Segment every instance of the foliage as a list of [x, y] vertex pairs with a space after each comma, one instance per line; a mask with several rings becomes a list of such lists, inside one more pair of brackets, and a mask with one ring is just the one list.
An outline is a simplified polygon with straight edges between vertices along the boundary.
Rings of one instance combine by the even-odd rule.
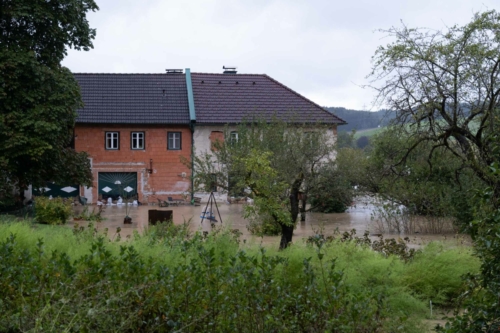
[[325, 213], [341, 213], [345, 212], [348, 208], [344, 198], [344, 200], [339, 200], [339, 198], [335, 197], [325, 194], [324, 196], [316, 195], [310, 197], [310, 203], [314, 208], [312, 210]]
[[[470, 274], [464, 277], [468, 287], [460, 298], [455, 313], [455, 317], [450, 319], [448, 323], [437, 331], [450, 333], [459, 332], [494, 332], [500, 330], [500, 308], [499, 304], [500, 286], [500, 209], [495, 202], [497, 198], [493, 188], [489, 187], [477, 193], [479, 203], [475, 212], [475, 218], [468, 226], [474, 242], [475, 255], [481, 260], [480, 274]], [[493, 177], [500, 177], [500, 169], [498, 163], [493, 163], [490, 170]]]
[[13, 187], [5, 186], [0, 186], [0, 212], [6, 211], [11, 209], [16, 206], [16, 202], [14, 197], [13, 194]]
[[170, 247], [175, 245], [175, 242], [175, 241], [179, 240], [189, 239], [192, 235], [190, 228], [190, 221], [184, 221], [184, 223], [180, 225], [176, 225], [171, 221], [165, 221], [148, 227], [143, 236], [147, 238], [153, 243], [158, 242], [163, 242], [174, 241], [172, 244], [169, 244]]
[[249, 232], [253, 235], [260, 236], [273, 236], [280, 235], [281, 231], [281, 226], [270, 216], [251, 216], [248, 221], [247, 228]]
[[11, 50], [30, 51], [34, 53], [37, 61], [41, 64], [52, 66], [60, 64], [67, 52], [67, 47], [88, 51], [92, 46], [92, 41], [95, 36], [95, 29], [91, 29], [86, 18], [86, 12], [98, 10], [97, 6], [93, 0], [58, 0], [54, 2], [43, 2], [28, 0], [17, 0], [2, 3], [2, 10], [0, 18], [0, 29], [4, 32], [0, 37], [1, 45]]
[[[114, 255], [109, 251], [103, 238], [97, 238], [92, 244], [91, 252], [73, 262], [62, 252], [45, 253], [43, 240], [39, 240], [33, 252], [17, 245], [15, 235], [0, 243], [1, 271], [2, 316], [0, 327], [3, 331], [50, 330], [55, 327], [62, 330], [109, 331], [124, 331], [171, 332], [180, 330], [186, 332], [215, 331], [305, 331], [320, 332], [333, 329], [344, 331], [380, 331], [386, 315], [383, 301], [371, 295], [348, 293], [348, 288], [342, 284], [342, 274], [336, 271], [334, 261], [319, 272], [314, 267], [310, 258], [304, 260], [298, 288], [288, 282], [284, 270], [287, 264], [285, 258], [267, 255], [263, 248], [258, 255], [249, 255], [240, 250], [235, 254], [217, 253], [212, 245], [203, 246], [199, 237], [184, 246], [193, 247], [192, 255], [182, 254], [184, 262], [174, 267], [155, 265], [153, 261], [144, 259], [132, 246], [121, 246], [119, 255]], [[321, 278], [325, 283], [316, 282]]]
[[346, 148], [355, 148], [355, 136], [356, 132], [357, 131], [353, 130], [351, 132], [341, 131], [338, 132], [337, 137], [337, 149]]
[[[296, 245], [283, 252], [252, 245], [240, 246], [233, 234], [221, 229], [204, 237], [198, 232], [189, 232], [187, 224], [176, 226], [165, 224], [154, 226], [145, 234], [128, 241], [112, 242], [96, 233], [92, 227], [74, 236], [70, 229], [20, 223], [0, 224], [0, 325], [0, 331], [71, 331], [216, 332], [234, 331], [243, 332], [263, 331], [314, 332], [334, 331], [339, 332], [422, 332], [424, 328], [417, 320], [426, 312], [425, 304], [414, 297], [401, 279], [409, 265], [391, 255], [381, 255], [352, 241], [323, 243], [311, 246]], [[467, 253], [454, 252], [439, 263], [447, 267], [460, 260], [470, 263], [471, 259]], [[431, 260], [436, 251], [423, 252], [422, 256], [415, 256], [411, 264], [423, 259]], [[424, 265], [420, 265], [418, 274], [434, 274]], [[447, 249], [443, 248], [438, 252], [446, 255]]]
[[499, 296], [500, 292], [500, 244], [499, 237], [500, 175], [498, 171], [499, 152], [498, 145], [498, 128], [500, 56], [500, 14], [493, 10], [475, 14], [471, 22], [462, 27], [454, 26], [443, 32], [432, 32], [404, 27], [400, 29], [393, 28], [386, 32], [397, 40], [388, 46], [379, 48], [374, 58], [373, 78], [385, 81], [378, 89], [381, 98], [398, 112], [397, 122], [413, 139], [413, 143], [400, 160], [405, 160], [413, 150], [424, 144], [430, 146], [428, 161], [442, 148], [454, 155], [461, 165], [456, 171], [471, 170], [486, 188], [479, 191], [480, 204], [474, 209], [474, 220], [463, 224], [473, 237], [476, 254], [481, 260], [481, 270], [479, 275], [469, 275], [466, 280], [468, 288], [461, 298], [456, 315], [440, 332], [491, 332], [500, 330]]
[[341, 234], [337, 230], [333, 235], [327, 236], [321, 233], [316, 232], [314, 236], [309, 236], [305, 243], [309, 244], [313, 244], [317, 246], [321, 246], [326, 243], [330, 243], [334, 241], [346, 242], [350, 242], [359, 246], [368, 246], [375, 251], [381, 253], [386, 256], [395, 256], [406, 262], [410, 262], [419, 251], [412, 248], [408, 247], [407, 243], [409, 238], [394, 240], [396, 239], [384, 239], [382, 234], [379, 236], [379, 240], [373, 241], [369, 238], [369, 232], [365, 231], [362, 238], [355, 235], [357, 230], [353, 229], [349, 232], [345, 232]]
[[287, 184], [280, 179], [277, 170], [272, 167], [270, 160], [273, 155], [269, 152], [260, 152], [255, 149], [251, 149], [248, 155], [244, 157], [235, 157], [234, 164], [238, 170], [242, 170], [246, 173], [240, 182], [244, 185], [249, 187], [254, 197], [255, 204], [245, 206], [245, 211], [244, 216], [246, 217], [258, 215], [263, 216], [271, 216], [278, 224], [287, 225], [294, 225], [295, 221], [291, 220], [289, 214], [287, 207], [287, 198], [283, 193], [287, 192], [288, 188]]
[[365, 149], [370, 145], [370, 141], [368, 137], [366, 136], [361, 136], [356, 140], [356, 144], [357, 148], [364, 149]]
[[467, 248], [457, 247], [445, 248], [442, 243], [432, 242], [420, 251], [416, 252], [414, 257], [403, 274], [401, 275], [402, 283], [408, 286], [415, 294], [419, 298], [425, 301], [431, 300], [433, 304], [437, 305], [448, 306], [456, 304], [457, 299], [465, 290], [466, 285], [463, 282], [462, 276], [469, 273], [478, 271], [480, 263], [477, 259], [472, 259], [463, 253], [471, 255], [473, 250]]
[[433, 148], [431, 144], [422, 143], [409, 151], [407, 150], [416, 142], [414, 137], [410, 136], [398, 127], [389, 127], [373, 139], [372, 149], [370, 153], [366, 155], [362, 170], [352, 171], [353, 175], [364, 188], [382, 197], [386, 202], [385, 207], [388, 213], [403, 206], [405, 214], [441, 218], [453, 218], [462, 225], [469, 222], [472, 218], [472, 205], [470, 193], [479, 186], [480, 182], [470, 168], [465, 168], [460, 160], [444, 147]]
[[71, 202], [62, 198], [58, 197], [51, 199], [47, 197], [40, 196], [35, 198], [36, 206], [36, 213], [35, 218], [38, 223], [49, 224], [54, 225], [65, 224], [71, 215], [72, 213], [72, 209]]
[[379, 92], [379, 100], [398, 113], [394, 122], [400, 125], [400, 130], [406, 133], [412, 143], [400, 158], [401, 162], [406, 160], [412, 151], [423, 145], [427, 146], [429, 150], [428, 160], [432, 159], [434, 155], [446, 151], [455, 156], [463, 167], [457, 168], [457, 172], [468, 168], [485, 184], [494, 188], [496, 193], [500, 193], [500, 183], [488, 173], [488, 168], [498, 157], [492, 137], [498, 130], [497, 112], [500, 101], [498, 97], [500, 66], [500, 14], [493, 10], [474, 14], [471, 22], [463, 26], [453, 26], [444, 31], [436, 31], [409, 28], [405, 26], [398, 28], [394, 27], [385, 31], [395, 41], [385, 46], [380, 46], [373, 57], [373, 70], [371, 74], [374, 87]]
[[[228, 192], [232, 189], [246, 189], [255, 202], [253, 206], [246, 206], [245, 217], [255, 216], [270, 217], [281, 226], [282, 234], [281, 248], [286, 247], [292, 240], [293, 229], [299, 213], [299, 192], [304, 193], [306, 197], [327, 193], [331, 195], [345, 194], [349, 190], [337, 191], [336, 184], [342, 183], [335, 179], [339, 177], [333, 165], [334, 143], [331, 130], [320, 124], [305, 124], [301, 125], [275, 119], [270, 122], [255, 120], [237, 126], [238, 141], [215, 142], [211, 152], [205, 152], [194, 158], [194, 181], [196, 190], [207, 190], [205, 185], [212, 185], [215, 176], [219, 190]], [[235, 130], [227, 127], [225, 131], [225, 138], [231, 138], [230, 133]]]
[[371, 111], [347, 109], [343, 107], [327, 107], [326, 109], [347, 122], [348, 123], [338, 127], [339, 137], [343, 133], [355, 131], [357, 132], [361, 131], [363, 132], [369, 129], [375, 129], [379, 127], [387, 126], [394, 117], [395, 113], [388, 110]]
[[92, 178], [87, 153], [77, 153], [70, 147], [76, 115], [75, 110], [82, 105], [78, 86], [70, 71], [60, 65], [68, 47], [86, 50], [92, 47], [95, 31], [89, 28], [85, 15], [89, 11], [98, 9], [93, 0], [59, 0], [50, 2], [25, 0], [3, 2], [0, 14], [0, 89], [0, 182], [0, 195], [4, 195], [12, 186], [16, 186], [19, 190], [26, 189], [28, 185], [41, 186], [47, 181], [78, 183], [89, 185]]

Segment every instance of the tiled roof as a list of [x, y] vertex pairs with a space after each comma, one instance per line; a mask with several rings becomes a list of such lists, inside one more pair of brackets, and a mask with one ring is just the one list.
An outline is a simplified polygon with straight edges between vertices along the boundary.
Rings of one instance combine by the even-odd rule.
[[301, 123], [331, 123], [344, 124], [345, 121], [337, 117], [318, 105], [278, 82], [265, 74], [216, 74], [192, 73], [192, 81], [196, 111], [196, 124], [214, 124], [237, 123], [255, 116], [266, 119], [271, 119], [275, 114], [279, 119]]
[[80, 123], [153, 124], [189, 124], [189, 113], [185, 74], [93, 74], [77, 73], [73, 75], [80, 85], [84, 108], [77, 110], [78, 116], [76, 122]]

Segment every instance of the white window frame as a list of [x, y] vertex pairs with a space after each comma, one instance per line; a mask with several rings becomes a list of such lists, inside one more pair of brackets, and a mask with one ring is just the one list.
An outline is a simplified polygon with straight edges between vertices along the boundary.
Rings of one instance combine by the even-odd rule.
[[167, 135], [167, 150], [181, 150], [182, 148], [182, 132], [168, 132]]
[[233, 131], [231, 132], [230, 133], [230, 142], [231, 144], [235, 144], [237, 143], [239, 139], [238, 133], [237, 131]]
[[105, 149], [108, 150], [119, 150], [120, 145], [119, 132], [115, 132], [109, 131], [110, 132], [105, 132]]
[[131, 132], [131, 149], [134, 150], [144, 150], [145, 148], [145, 132], [141, 131], [137, 132]]

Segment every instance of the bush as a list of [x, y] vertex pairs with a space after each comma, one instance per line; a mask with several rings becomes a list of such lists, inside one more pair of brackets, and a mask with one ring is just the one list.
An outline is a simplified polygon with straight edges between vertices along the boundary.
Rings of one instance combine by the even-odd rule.
[[457, 248], [445, 249], [441, 243], [434, 242], [427, 245], [423, 250], [416, 253], [415, 258], [409, 263], [405, 273], [401, 276], [402, 282], [412, 290], [418, 298], [427, 301], [431, 300], [434, 304], [447, 306], [452, 305], [465, 290], [465, 285], [462, 277], [466, 274], [471, 272], [471, 267], [474, 272], [479, 271], [480, 261], [476, 258], [472, 257], [472, 253], [471, 249]]
[[346, 198], [341, 198], [329, 195], [316, 195], [311, 197], [310, 202], [311, 206], [314, 207], [314, 211], [326, 213], [341, 213], [345, 212], [348, 208], [346, 202]]
[[[200, 232], [190, 232], [187, 223], [183, 225], [162, 224], [152, 227], [143, 236], [136, 234], [133, 240], [114, 242], [96, 233], [92, 224], [84, 231], [73, 234], [70, 228], [26, 223], [2, 223], [0, 230], [0, 332], [44, 331], [93, 332], [311, 332], [425, 332], [418, 320], [428, 313], [425, 303], [419, 299], [419, 290], [428, 290], [425, 285], [410, 290], [411, 284], [401, 278], [410, 266], [393, 255], [382, 255], [370, 249], [364, 237], [357, 240], [351, 235], [327, 242], [319, 239], [310, 246], [298, 243], [283, 251], [238, 243], [237, 236], [226, 229], [218, 229], [204, 237]], [[439, 266], [428, 273], [448, 267], [459, 258], [466, 264], [470, 258], [470, 254], [457, 252], [453, 256], [443, 255]], [[430, 250], [429, 261], [436, 252], [446, 254], [446, 249]], [[422, 260], [420, 255], [410, 262]]]
[[265, 216], [249, 219], [249, 222], [247, 226], [247, 230], [253, 235], [260, 236], [258, 237], [265, 236], [273, 236], [280, 235], [282, 230], [281, 226], [269, 215], [263, 215]]
[[70, 202], [63, 199], [59, 197], [51, 199], [47, 197], [37, 197], [35, 200], [35, 207], [36, 211], [35, 215], [37, 223], [56, 225], [65, 224], [71, 215], [72, 211]]
[[[118, 254], [114, 254], [104, 236], [94, 239], [89, 253], [75, 260], [62, 252], [45, 253], [44, 241], [40, 239], [33, 250], [19, 246], [14, 235], [0, 242], [0, 312], [0, 331], [44, 331], [53, 328], [70, 331], [213, 332], [275, 332], [279, 331], [298, 332], [321, 332], [335, 330], [339, 332], [377, 332], [383, 324], [386, 314], [383, 301], [373, 295], [350, 292], [342, 283], [343, 277], [333, 262], [319, 272], [310, 258], [305, 259], [296, 279], [300, 285], [289, 284], [286, 274], [287, 258], [269, 255], [262, 249], [254, 256], [240, 250], [232, 253], [219, 251], [214, 243], [204, 241], [199, 233], [182, 243], [181, 262], [172, 267], [143, 257], [132, 245], [122, 245]], [[324, 283], [318, 283], [320, 276]]]

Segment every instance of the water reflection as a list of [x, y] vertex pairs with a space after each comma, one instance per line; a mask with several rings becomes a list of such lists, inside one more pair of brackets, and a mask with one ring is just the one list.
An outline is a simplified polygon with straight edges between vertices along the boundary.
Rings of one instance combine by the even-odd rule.
[[[306, 214], [306, 221], [298, 223], [294, 233], [293, 242], [297, 243], [319, 231], [326, 235], [331, 235], [337, 230], [341, 232], [356, 229], [358, 237], [366, 231], [370, 233], [372, 239], [376, 239], [380, 233], [379, 221], [371, 219], [374, 207], [369, 201], [361, 198], [351, 207], [345, 213], [327, 214], [310, 212]], [[129, 215], [132, 219], [132, 224], [124, 224], [123, 220], [125, 216], [125, 206], [106, 206], [103, 212], [104, 221], [96, 224], [98, 228], [102, 230], [106, 228], [109, 230], [108, 235], [113, 235], [118, 227], [121, 228], [121, 237], [131, 236], [135, 230], [141, 232], [147, 228], [148, 214], [150, 209], [163, 210], [173, 210], [173, 222], [178, 225], [190, 220], [191, 230], [211, 231], [210, 221], [205, 220], [202, 224], [200, 215], [205, 206], [200, 206], [183, 205], [165, 208], [156, 206], [133, 206], [130, 210]], [[251, 235], [246, 228], [247, 222], [242, 216], [244, 205], [240, 204], [227, 204], [223, 203], [218, 206], [222, 221], [217, 222], [216, 225], [223, 225], [233, 229], [238, 229], [242, 234], [242, 238], [248, 241], [266, 244], [279, 244], [279, 236], [256, 237]], [[409, 235], [413, 245], [417, 246], [433, 240], [439, 240], [452, 239], [458, 237], [451, 231], [439, 234], [427, 234], [417, 233]], [[67, 223], [71, 228], [76, 223], [82, 226], [86, 226], [88, 222], [76, 221]], [[382, 233], [385, 238], [396, 238], [401, 236], [397, 234]], [[466, 238], [460, 236], [459, 242], [471, 242]], [[83, 207], [77, 206], [74, 211], [81, 212]], [[89, 210], [98, 210], [97, 206], [89, 206]], [[215, 219], [219, 220], [218, 212]]]

